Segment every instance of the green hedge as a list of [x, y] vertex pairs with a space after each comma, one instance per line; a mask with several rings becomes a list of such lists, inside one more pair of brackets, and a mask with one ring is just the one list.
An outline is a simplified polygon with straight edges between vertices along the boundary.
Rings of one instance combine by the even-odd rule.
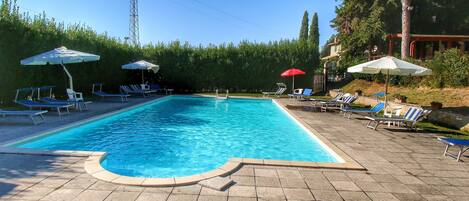
[[59, 66], [23, 66], [19, 65], [20, 60], [52, 49], [61, 46], [81, 51], [97, 54], [101, 56], [101, 61], [79, 64], [70, 64], [69, 69], [74, 78], [74, 85], [77, 90], [89, 93], [93, 82], [104, 82], [108, 90], [116, 90], [119, 84], [139, 83], [140, 75], [138, 71], [125, 71], [121, 69], [121, 65], [137, 60], [144, 59], [160, 65], [160, 71], [157, 75], [146, 73], [147, 79], [181, 91], [192, 92], [217, 88], [227, 88], [233, 91], [256, 91], [274, 88], [276, 82], [282, 82], [291, 83], [290, 79], [280, 78], [280, 73], [290, 67], [296, 67], [306, 71], [308, 75], [298, 77], [296, 86], [301, 87], [311, 86], [314, 67], [318, 66], [318, 52], [305, 43], [294, 41], [284, 40], [276, 42], [262, 43], [243, 42], [238, 45], [226, 44], [217, 46], [197, 47], [176, 41], [168, 44], [152, 44], [141, 47], [134, 47], [126, 44], [119, 40], [106, 35], [98, 34], [90, 28], [78, 25], [66, 26], [44, 16], [29, 17], [10, 12], [0, 15], [0, 101], [8, 101], [13, 99], [15, 89], [30, 86], [53, 85], [57, 86], [57, 91], [62, 92], [67, 84], [67, 77]]

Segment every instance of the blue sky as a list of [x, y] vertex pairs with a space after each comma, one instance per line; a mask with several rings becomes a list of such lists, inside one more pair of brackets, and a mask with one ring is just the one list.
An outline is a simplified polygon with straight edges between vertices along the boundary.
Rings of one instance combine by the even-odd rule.
[[[217, 44], [228, 42], [237, 43], [242, 40], [262, 42], [283, 39], [292, 39], [298, 37], [301, 18], [305, 9], [311, 14], [318, 11], [321, 45], [335, 32], [330, 26], [330, 22], [335, 16], [335, 6], [339, 3], [334, 0], [139, 0], [140, 30], [140, 40], [142, 44], [153, 42], [167, 42], [175, 40], [187, 41], [194, 45], [201, 44], [206, 45], [210, 43]], [[67, 24], [74, 23], [82, 23], [92, 27], [99, 33], [107, 32], [111, 36], [123, 38], [128, 35], [129, 13], [129, 0], [90, 0], [68, 1], [60, 0], [18, 0], [21, 11], [36, 14], [46, 12], [47, 16], [52, 17]]]

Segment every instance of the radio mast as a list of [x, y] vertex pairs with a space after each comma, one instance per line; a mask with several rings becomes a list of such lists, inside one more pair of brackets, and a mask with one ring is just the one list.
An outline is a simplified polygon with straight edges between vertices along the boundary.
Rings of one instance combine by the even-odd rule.
[[139, 27], [138, 8], [138, 0], [130, 0], [130, 16], [129, 31], [129, 35], [130, 43], [133, 45], [138, 46], [140, 45], [139, 38]]

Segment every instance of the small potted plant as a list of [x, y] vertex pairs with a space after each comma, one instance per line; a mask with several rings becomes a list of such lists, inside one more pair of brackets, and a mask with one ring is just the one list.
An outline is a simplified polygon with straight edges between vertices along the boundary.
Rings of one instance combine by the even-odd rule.
[[362, 96], [363, 93], [362, 90], [359, 89], [355, 91], [355, 96]]
[[431, 105], [432, 110], [438, 110], [442, 108], [443, 106], [443, 104], [441, 102], [433, 101], [430, 103]]
[[392, 96], [395, 98], [394, 102], [401, 103], [406, 103], [407, 101], [407, 97], [403, 95], [400, 94], [396, 94]]

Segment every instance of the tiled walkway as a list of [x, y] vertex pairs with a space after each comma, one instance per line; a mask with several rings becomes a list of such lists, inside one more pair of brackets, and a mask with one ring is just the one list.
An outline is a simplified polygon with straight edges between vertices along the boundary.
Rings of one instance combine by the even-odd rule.
[[79, 121], [110, 112], [129, 107], [161, 97], [157, 95], [145, 98], [129, 98], [129, 101], [124, 103], [120, 102], [120, 99], [108, 99], [104, 101], [95, 101], [88, 106], [88, 110], [79, 112], [71, 108], [71, 113], [68, 115], [59, 116], [56, 112], [49, 112], [45, 114], [45, 123], [38, 125], [33, 125], [29, 119], [22, 116], [16, 117], [0, 118], [0, 145], [13, 140], [15, 141], [22, 138], [26, 138], [33, 135], [51, 130], [52, 129], [60, 127], [64, 125]]
[[369, 170], [365, 171], [354, 171], [258, 166], [244, 166], [230, 177], [237, 183], [224, 192], [215, 191], [195, 185], [181, 187], [149, 188], [117, 185], [99, 181], [86, 174], [82, 166], [86, 158], [0, 154], [0, 200], [91, 200], [158, 200], [181, 201], [201, 200], [205, 201], [284, 200], [443, 200], [469, 200], [469, 158], [463, 157], [467, 162], [458, 163], [453, 159], [441, 156], [444, 146], [427, 134], [397, 131], [392, 132], [385, 129], [374, 131], [364, 127], [365, 122], [356, 119], [348, 120], [336, 114], [293, 111], [324, 136]]

